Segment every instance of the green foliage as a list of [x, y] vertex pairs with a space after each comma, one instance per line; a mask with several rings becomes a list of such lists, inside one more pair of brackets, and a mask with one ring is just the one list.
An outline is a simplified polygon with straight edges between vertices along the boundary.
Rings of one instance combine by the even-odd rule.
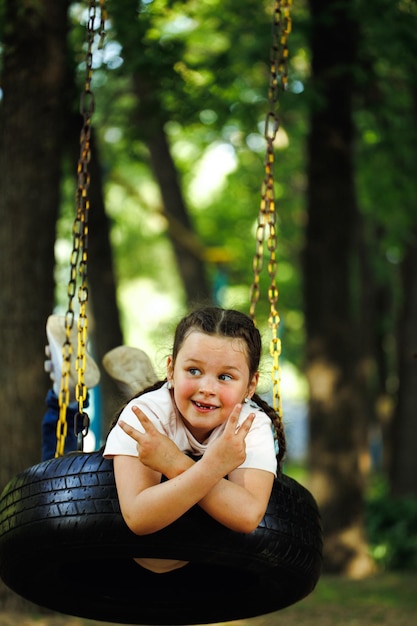
[[[100, 155], [106, 180], [106, 209], [112, 222], [112, 240], [119, 284], [124, 290], [130, 281], [151, 280], [155, 288], [177, 301], [181, 298], [175, 263], [166, 237], [167, 223], [163, 215], [160, 191], [155, 184], [143, 138], [146, 130], [139, 127], [135, 116], [138, 105], [132, 85], [133, 72], [152, 90], [155, 121], [165, 127], [189, 212], [207, 258], [207, 272], [220, 303], [248, 311], [257, 218], [259, 209], [265, 147], [263, 129], [268, 108], [268, 72], [273, 2], [253, 0], [212, 0], [208, 2], [156, 0], [138, 3], [133, 0], [108, 1], [109, 22], [104, 53], [94, 52], [95, 66], [93, 81], [96, 105], [93, 124], [100, 141]], [[296, 30], [291, 37], [291, 67], [290, 88], [280, 102], [281, 127], [276, 158], [276, 195], [278, 207], [278, 280], [280, 295], [279, 305], [285, 357], [300, 364], [304, 338], [299, 263], [304, 217], [303, 196], [305, 185], [301, 156], [306, 131], [305, 106], [301, 97], [309, 66], [303, 38]], [[265, 260], [257, 318], [263, 327], [268, 315], [267, 293], [269, 284]], [[74, 3], [72, 13], [74, 21], [73, 46], [82, 51], [79, 23], [83, 19], [79, 3]], [[293, 8], [299, 24], [305, 21], [304, 2]], [[128, 57], [124, 47], [138, 50], [134, 57]], [[79, 70], [81, 85], [84, 71], [80, 63]]]
[[417, 571], [417, 499], [413, 497], [391, 497], [385, 483], [381, 483], [367, 503], [367, 527], [371, 553], [376, 562], [386, 570], [410, 570]]
[[[206, 257], [209, 278], [225, 304], [247, 310], [255, 244], [255, 228], [259, 207], [265, 145], [262, 128], [268, 108], [268, 72], [273, 4], [270, 0], [185, 0], [108, 0], [108, 30], [104, 52], [94, 51], [95, 66], [93, 79], [96, 107], [93, 123], [100, 140], [100, 155], [106, 179], [106, 205], [112, 224], [112, 235], [119, 285], [150, 278], [155, 290], [164, 291], [178, 304], [181, 299], [178, 278], [167, 238], [167, 223], [163, 215], [160, 191], [155, 184], [144, 139], [147, 129], [141, 128], [136, 116], [139, 105], [132, 84], [133, 75], [145, 85], [154, 119], [166, 131], [188, 209]], [[380, 313], [377, 322], [382, 337], [395, 334], [396, 314], [401, 301], [400, 262], [415, 219], [415, 149], [417, 137], [413, 99], [415, 78], [414, 63], [417, 41], [415, 25], [415, 3], [378, 0], [352, 3], [352, 10], [359, 10], [358, 62], [353, 69], [357, 82], [354, 100], [356, 130], [356, 177], [358, 208], [363, 218], [364, 238], [375, 287], [389, 291], [390, 307]], [[277, 143], [275, 168], [278, 221], [278, 265], [279, 307], [284, 356], [302, 369], [304, 346], [304, 326], [300, 261], [304, 242], [306, 177], [304, 148], [308, 131], [309, 112], [315, 99], [310, 83], [309, 19], [307, 2], [296, 2], [292, 6], [293, 29], [289, 39], [289, 90], [280, 96], [279, 113], [281, 127]], [[74, 1], [72, 5], [73, 28], [70, 35], [81, 87], [84, 70], [82, 64], [85, 5]], [[262, 277], [258, 317], [262, 324], [268, 313], [267, 291], [269, 278]], [[358, 312], [360, 281], [353, 281]], [[127, 49], [137, 52], [128, 56]]]

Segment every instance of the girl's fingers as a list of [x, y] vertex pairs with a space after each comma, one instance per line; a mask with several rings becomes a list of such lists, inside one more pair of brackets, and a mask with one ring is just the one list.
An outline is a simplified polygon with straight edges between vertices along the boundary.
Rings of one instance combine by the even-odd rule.
[[238, 432], [239, 432], [243, 431], [245, 438], [248, 433], [252, 425], [255, 418], [255, 413], [251, 413], [240, 426]]
[[139, 439], [142, 433], [141, 433], [130, 425], [123, 421], [124, 420], [119, 420], [118, 424], [122, 429], [127, 434], [137, 441], [139, 441]]
[[138, 406], [134, 406], [133, 405], [132, 410], [142, 426], [145, 430], [150, 429], [155, 429], [155, 427], [151, 420], [146, 416], [146, 414], [141, 411]]
[[141, 442], [141, 438], [146, 434], [150, 435], [154, 432], [158, 432], [155, 426], [152, 422], [137, 406], [133, 406], [132, 409], [133, 412], [137, 418], [139, 423], [139, 429], [137, 429], [132, 426], [124, 421], [120, 419], [119, 420], [118, 424], [125, 432], [139, 443]]
[[241, 404], [237, 404], [234, 408], [228, 419], [225, 430], [229, 430], [234, 433], [242, 432], [245, 438], [251, 427], [255, 417], [255, 413], [251, 413], [244, 421], [239, 427], [238, 423], [239, 417], [241, 412], [242, 406]]
[[226, 424], [226, 429], [234, 431], [236, 429], [240, 413], [242, 408], [242, 404], [237, 404], [232, 411], [230, 415]]

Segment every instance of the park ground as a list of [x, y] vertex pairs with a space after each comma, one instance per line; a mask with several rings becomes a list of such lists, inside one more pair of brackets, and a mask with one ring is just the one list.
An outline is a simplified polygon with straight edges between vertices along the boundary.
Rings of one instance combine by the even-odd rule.
[[[253, 618], [222, 623], [224, 626], [321, 626], [412, 626], [417, 623], [417, 574], [412, 572], [407, 574], [384, 573], [362, 580], [348, 580], [338, 577], [322, 577], [313, 593], [302, 601], [279, 612]], [[66, 616], [55, 613], [40, 613], [34, 609], [32, 613], [0, 612], [0, 626], [110, 626], [109, 622], [103, 622]]]

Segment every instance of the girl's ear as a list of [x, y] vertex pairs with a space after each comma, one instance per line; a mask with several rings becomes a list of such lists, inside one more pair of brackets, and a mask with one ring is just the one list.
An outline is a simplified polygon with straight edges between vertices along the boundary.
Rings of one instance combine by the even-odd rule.
[[250, 382], [248, 387], [247, 396], [251, 398], [255, 392], [259, 379], [259, 372], [256, 372], [253, 376]]
[[168, 380], [172, 380], [173, 376], [173, 369], [174, 371], [172, 355], [169, 355], [167, 359], [167, 378]]

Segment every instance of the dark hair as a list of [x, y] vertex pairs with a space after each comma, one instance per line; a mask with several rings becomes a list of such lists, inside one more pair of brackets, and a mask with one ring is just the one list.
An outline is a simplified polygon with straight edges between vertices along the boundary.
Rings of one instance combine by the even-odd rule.
[[230, 309], [224, 309], [217, 307], [203, 307], [192, 312], [181, 320], [176, 328], [172, 353], [173, 362], [175, 363], [176, 358], [185, 340], [192, 331], [196, 330], [206, 334], [241, 339], [245, 342], [250, 376], [251, 377], [258, 371], [261, 355], [262, 344], [260, 334], [250, 317], [238, 311]]
[[[252, 319], [247, 315], [236, 310], [207, 306], [195, 310], [190, 313], [179, 322], [175, 332], [172, 353], [173, 362], [175, 365], [176, 358], [185, 340], [191, 332], [196, 330], [209, 335], [241, 339], [245, 342], [250, 378], [258, 371], [261, 356], [262, 346], [261, 336]], [[286, 448], [285, 435], [281, 417], [273, 408], [255, 393], [252, 399], [270, 418], [273, 425], [275, 437], [279, 447], [277, 457], [278, 467], [280, 471]], [[134, 397], [138, 397], [144, 393], [160, 388], [167, 381], [165, 379], [142, 391]], [[113, 423], [113, 428], [123, 408], [121, 409]]]

